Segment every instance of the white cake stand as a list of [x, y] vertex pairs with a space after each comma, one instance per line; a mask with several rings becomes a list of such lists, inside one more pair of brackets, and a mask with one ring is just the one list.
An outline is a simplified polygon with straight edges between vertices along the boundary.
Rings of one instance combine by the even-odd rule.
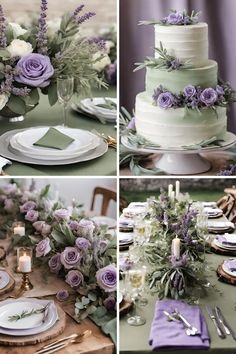
[[228, 132], [221, 138], [224, 140], [221, 144], [221, 146], [210, 146], [199, 149], [185, 149], [180, 147], [178, 148], [156, 148], [152, 147], [138, 148], [133, 147], [133, 145], [129, 143], [126, 136], [123, 136], [121, 139], [122, 144], [127, 148], [132, 151], [136, 153], [143, 154], [162, 154], [162, 156], [157, 162], [155, 166], [156, 167], [164, 171], [168, 174], [177, 175], [191, 175], [203, 173], [209, 171], [211, 167], [211, 164], [208, 160], [201, 156], [201, 153], [217, 152], [220, 150], [226, 150], [235, 145], [236, 141], [236, 136], [232, 133]]

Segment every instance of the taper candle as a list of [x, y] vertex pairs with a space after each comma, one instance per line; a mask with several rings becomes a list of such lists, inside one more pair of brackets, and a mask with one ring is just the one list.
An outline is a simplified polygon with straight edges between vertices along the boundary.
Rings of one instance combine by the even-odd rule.
[[173, 186], [174, 185], [170, 184], [168, 186], [168, 196], [170, 199], [171, 195], [171, 194], [173, 190]]
[[176, 235], [176, 239], [175, 237], [172, 241], [172, 252], [171, 252], [174, 257], [178, 259], [180, 256], [180, 240]]
[[176, 186], [176, 195], [175, 193], [176, 199], [179, 197], [180, 189], [180, 183], [177, 179], [175, 186]]

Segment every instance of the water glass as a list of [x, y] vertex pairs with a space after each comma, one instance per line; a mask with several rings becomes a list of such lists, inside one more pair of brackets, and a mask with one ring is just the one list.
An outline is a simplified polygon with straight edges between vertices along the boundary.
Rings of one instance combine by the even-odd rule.
[[64, 127], [68, 126], [67, 119], [67, 114], [68, 104], [70, 100], [72, 97], [74, 90], [74, 78], [70, 76], [64, 75], [63, 76], [59, 76], [57, 80], [57, 93], [59, 102], [63, 104], [64, 119], [64, 123], [63, 125]]

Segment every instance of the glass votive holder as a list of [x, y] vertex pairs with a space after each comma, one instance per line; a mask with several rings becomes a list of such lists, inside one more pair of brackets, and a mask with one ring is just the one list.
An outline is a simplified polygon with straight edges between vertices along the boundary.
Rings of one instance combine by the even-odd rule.
[[30, 273], [32, 270], [32, 248], [28, 247], [18, 247], [17, 250], [17, 272], [22, 273]]
[[25, 234], [25, 223], [21, 221], [15, 221], [12, 226], [13, 234], [15, 235], [24, 236]]

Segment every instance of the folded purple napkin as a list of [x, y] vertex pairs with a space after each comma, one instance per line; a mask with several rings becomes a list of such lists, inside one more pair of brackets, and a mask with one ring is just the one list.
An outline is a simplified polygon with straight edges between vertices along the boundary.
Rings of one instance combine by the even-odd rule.
[[233, 233], [233, 235], [225, 234], [227, 235], [219, 235], [216, 237], [217, 241], [223, 245], [235, 246], [236, 248], [236, 237]]
[[[175, 300], [164, 300], [156, 302], [154, 316], [150, 332], [149, 343], [154, 351], [157, 351], [161, 349], [189, 349], [208, 349], [210, 345], [210, 340], [205, 319], [199, 307], [200, 306], [191, 306], [181, 301]], [[174, 311], [176, 309], [194, 326], [199, 330], [199, 334], [194, 336], [188, 336], [185, 331], [183, 324], [179, 321], [169, 321], [163, 312], [164, 310], [170, 313]]]
[[224, 264], [226, 267], [227, 268], [232, 272], [236, 272], [236, 259], [232, 260], [228, 260], [224, 261]]

